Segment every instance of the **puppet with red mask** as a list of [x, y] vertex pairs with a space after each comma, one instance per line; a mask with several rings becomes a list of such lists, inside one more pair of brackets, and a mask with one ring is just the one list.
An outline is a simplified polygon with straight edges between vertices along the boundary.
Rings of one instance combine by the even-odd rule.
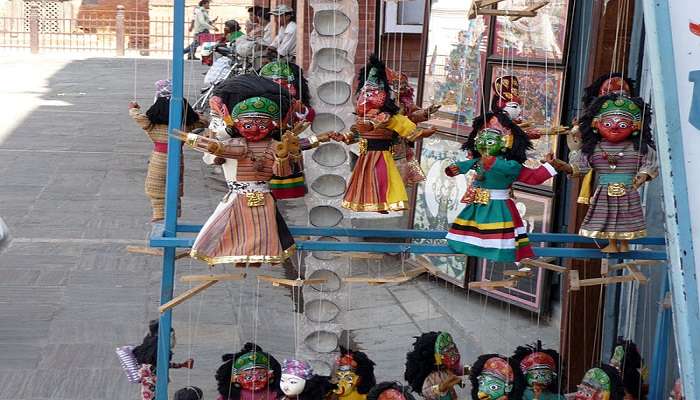
[[216, 377], [219, 394], [218, 400], [275, 400], [280, 396], [279, 382], [281, 374], [281, 366], [277, 360], [258, 346], [251, 343], [246, 343], [239, 353], [222, 355], [223, 364], [216, 371]]
[[578, 201], [590, 205], [579, 232], [580, 235], [597, 239], [607, 239], [610, 243], [600, 251], [612, 253], [629, 251], [628, 240], [647, 236], [647, 231], [638, 188], [658, 175], [658, 167], [655, 148], [650, 128], [651, 110], [640, 98], [634, 98], [612, 92], [593, 101], [580, 119], [580, 129], [582, 136], [582, 150], [570, 153], [570, 164], [558, 166], [573, 176], [586, 175]]
[[357, 121], [351, 128], [351, 132], [333, 135], [333, 139], [350, 144], [359, 141], [359, 157], [352, 172], [342, 207], [355, 211], [386, 213], [390, 211], [402, 211], [408, 208], [408, 197], [403, 180], [394, 160], [393, 148], [399, 137], [412, 142], [421, 138], [430, 136], [436, 131], [432, 128], [420, 129], [407, 117], [401, 114], [398, 106], [392, 99], [385, 66], [374, 54], [367, 65], [359, 72], [356, 108]]

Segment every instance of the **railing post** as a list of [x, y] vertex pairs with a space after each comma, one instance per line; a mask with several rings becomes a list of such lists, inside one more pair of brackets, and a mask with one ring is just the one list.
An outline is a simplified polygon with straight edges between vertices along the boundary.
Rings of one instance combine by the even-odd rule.
[[124, 56], [125, 50], [125, 28], [124, 24], [125, 20], [124, 12], [125, 8], [123, 5], [117, 5], [116, 20], [116, 30], [115, 28], [116, 35], [116, 56]]
[[39, 51], [39, 4], [36, 2], [32, 2], [30, 5], [30, 13], [29, 17], [30, 21], [29, 28], [30, 26], [30, 50], [32, 54], [37, 54]]

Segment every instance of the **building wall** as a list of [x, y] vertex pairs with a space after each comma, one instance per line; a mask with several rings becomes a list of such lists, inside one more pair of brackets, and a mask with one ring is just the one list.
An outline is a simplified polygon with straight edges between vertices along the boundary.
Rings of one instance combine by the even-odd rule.
[[420, 68], [421, 48], [421, 34], [384, 33], [382, 36], [380, 49], [381, 57], [385, 62], [387, 66], [393, 69], [400, 70], [407, 74], [411, 78], [418, 78], [419, 74], [422, 69]]

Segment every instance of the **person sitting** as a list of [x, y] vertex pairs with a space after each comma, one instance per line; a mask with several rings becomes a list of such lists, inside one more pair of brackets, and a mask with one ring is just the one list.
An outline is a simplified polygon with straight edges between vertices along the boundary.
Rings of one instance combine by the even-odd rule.
[[280, 57], [284, 57], [293, 62], [295, 61], [296, 51], [296, 32], [297, 26], [295, 20], [294, 11], [288, 6], [284, 4], [280, 4], [275, 8], [270, 11], [271, 15], [275, 16], [275, 22], [277, 23], [278, 33], [276, 37], [269, 46], [271, 50], [275, 51]]
[[224, 33], [225, 41], [229, 43], [235, 42], [236, 40], [244, 35], [239, 24], [236, 20], [229, 20], [225, 22]]

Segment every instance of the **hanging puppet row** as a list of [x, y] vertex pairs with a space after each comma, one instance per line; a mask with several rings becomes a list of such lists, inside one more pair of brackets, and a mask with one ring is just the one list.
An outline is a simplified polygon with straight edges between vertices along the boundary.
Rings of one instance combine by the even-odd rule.
[[[457, 346], [449, 332], [426, 332], [417, 337], [406, 357], [404, 376], [407, 386], [397, 382], [376, 382], [374, 369], [375, 363], [363, 352], [341, 348], [330, 377], [318, 375], [307, 361], [287, 358], [280, 364], [275, 357], [253, 343], [246, 343], [238, 353], [222, 355], [222, 363], [215, 372], [219, 400], [415, 400], [414, 394], [427, 400], [458, 400], [457, 389], [469, 386], [472, 400], [564, 400], [563, 391], [566, 386], [564, 368], [557, 352], [551, 349], [543, 349], [541, 343], [517, 347], [512, 355], [486, 354], [479, 356], [471, 366], [463, 364]], [[608, 364], [597, 365], [587, 371], [572, 398], [579, 400], [640, 400], [645, 398], [646, 386], [642, 378], [642, 359], [635, 344], [618, 338]], [[157, 321], [153, 321], [142, 344], [132, 349], [118, 348], [122, 365], [130, 381], [141, 384], [143, 400], [152, 400], [156, 381]], [[194, 361], [190, 359], [181, 364], [170, 363], [172, 368], [193, 368]], [[195, 387], [197, 393], [201, 396], [201, 389]]]

